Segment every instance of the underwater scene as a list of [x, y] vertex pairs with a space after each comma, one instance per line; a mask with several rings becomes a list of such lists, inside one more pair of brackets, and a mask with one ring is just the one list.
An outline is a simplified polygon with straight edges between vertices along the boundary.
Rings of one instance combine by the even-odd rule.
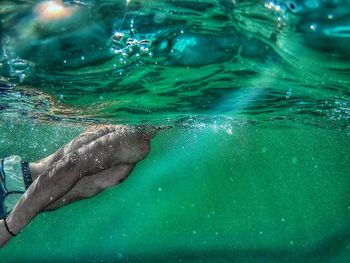
[[38, 215], [16, 236], [0, 249], [0, 262], [273, 262], [350, 262], [350, 0], [66, 0], [6, 0], [0, 3], [0, 158], [16, 155], [29, 162], [34, 162], [55, 152], [91, 126], [112, 124], [160, 128], [152, 139], [149, 154], [135, 166], [127, 180], [92, 197]]

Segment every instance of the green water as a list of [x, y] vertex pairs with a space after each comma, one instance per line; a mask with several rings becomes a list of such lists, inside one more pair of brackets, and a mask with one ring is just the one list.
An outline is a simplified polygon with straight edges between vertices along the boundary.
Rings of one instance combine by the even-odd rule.
[[[349, 186], [350, 180], [348, 173], [350, 167], [349, 134], [299, 123], [285, 125], [281, 123], [278, 127], [232, 124], [232, 133], [224, 129], [174, 130], [160, 134], [153, 141], [151, 154], [138, 165], [129, 179], [119, 186], [104, 192], [96, 197], [67, 206], [57, 211], [41, 214], [17, 237], [4, 249], [0, 251], [3, 262], [66, 261], [111, 262], [128, 260], [132, 262], [193, 261], [215, 262], [219, 261], [250, 262], [345, 262], [349, 255], [349, 219], [350, 215]], [[35, 146], [35, 158], [45, 156], [44, 151], [50, 152], [56, 148], [55, 143], [60, 144], [72, 138], [79, 130], [71, 127], [32, 126], [30, 137], [35, 138], [50, 138], [50, 142], [39, 142], [29, 137], [29, 144], [10, 143], [1, 147], [1, 153], [12, 153], [7, 147], [16, 148], [30, 159]], [[18, 136], [27, 136], [28, 126], [18, 126]], [[11, 136], [11, 129], [2, 127], [5, 137]]]
[[[83, 9], [84, 18], [68, 30], [72, 35], [44, 27], [37, 31], [32, 0], [0, 4], [2, 42], [0, 73], [0, 156], [18, 154], [30, 162], [45, 157], [72, 139], [92, 123], [115, 123], [171, 125], [172, 129], [161, 131], [152, 141], [152, 149], [146, 159], [139, 163], [126, 181], [90, 199], [77, 202], [55, 211], [40, 214], [16, 237], [0, 250], [0, 262], [307, 262], [348, 262], [350, 258], [350, 131], [349, 55], [346, 13], [349, 8], [341, 1], [331, 1], [335, 6], [320, 0], [318, 9], [314, 12], [301, 1], [295, 1], [302, 12], [290, 12], [283, 4], [287, 1], [132, 1], [127, 5], [122, 1], [96, 1], [73, 3]], [[127, 35], [135, 41], [131, 44], [113, 39], [115, 31]], [[269, 3], [279, 4], [282, 11], [269, 7]], [[329, 40], [324, 32], [338, 33]], [[335, 17], [328, 25], [325, 21], [329, 14]], [[310, 32], [310, 22], [317, 30]]]

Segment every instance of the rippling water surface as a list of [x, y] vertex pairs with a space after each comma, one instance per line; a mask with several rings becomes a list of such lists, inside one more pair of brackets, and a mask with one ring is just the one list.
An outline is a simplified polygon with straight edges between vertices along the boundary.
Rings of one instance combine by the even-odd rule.
[[[348, 88], [349, 78], [348, 20], [342, 19], [347, 9], [345, 3], [337, 3], [338, 8], [319, 7], [308, 14], [293, 12], [284, 3], [257, 1], [131, 1], [105, 1], [67, 2], [66, 6], [74, 11], [70, 18], [50, 21], [41, 20], [37, 5], [29, 1], [18, 1], [17, 5], [10, 3], [2, 7], [1, 101], [5, 110], [1, 113], [6, 116], [26, 115], [38, 119], [99, 120], [113, 122], [134, 122], [145, 121], [154, 122], [175, 121], [183, 117], [203, 115], [210, 116], [218, 115], [232, 118], [244, 116], [256, 120], [274, 118], [311, 119], [315, 122], [320, 121], [338, 120], [346, 125], [349, 118], [349, 92]], [[324, 24], [325, 16], [334, 16], [328, 24], [338, 35], [331, 37], [317, 31]], [[323, 51], [318, 46], [322, 46], [330, 48]], [[303, 7], [297, 2], [293, 3], [298, 6]]]
[[[115, 123], [171, 125], [176, 128], [161, 133], [155, 138], [152, 153], [136, 170], [134, 176], [121, 186], [90, 201], [85, 201], [39, 217], [17, 240], [10, 244], [6, 258], [12, 253], [22, 253], [28, 261], [38, 259], [24, 242], [37, 236], [42, 245], [41, 252], [53, 261], [63, 258], [70, 261], [78, 260], [85, 253], [88, 260], [171, 261], [233, 261], [242, 262], [321, 261], [344, 262], [349, 257], [350, 205], [349, 185], [350, 67], [350, 7], [347, 0], [277, 0], [155, 1], [151, 0], [111, 1], [104, 0], [63, 1], [18, 1], [1, 2], [0, 96], [1, 144], [0, 151], [4, 156], [15, 152], [31, 160], [43, 157], [58, 148], [91, 123]], [[63, 234], [69, 231], [64, 224], [81, 224], [81, 231], [69, 237]], [[91, 251], [90, 237], [98, 231], [100, 244]], [[102, 215], [92, 212], [92, 222], [86, 220], [90, 215], [85, 208], [98, 207]], [[113, 222], [114, 228], [107, 226], [108, 232], [97, 224], [105, 226]], [[53, 232], [54, 237], [47, 241], [47, 233]], [[67, 247], [67, 239], [75, 244]], [[66, 220], [67, 213], [73, 222]]]

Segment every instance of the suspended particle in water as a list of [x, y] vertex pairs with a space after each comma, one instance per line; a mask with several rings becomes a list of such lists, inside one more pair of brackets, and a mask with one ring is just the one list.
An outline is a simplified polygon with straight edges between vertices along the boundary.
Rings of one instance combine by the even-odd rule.
[[289, 99], [290, 98], [292, 93], [291, 90], [290, 88], [286, 94], [286, 99]]
[[311, 24], [309, 28], [311, 32], [312, 30], [313, 32], [317, 30], [317, 25], [318, 24], [315, 23]]
[[330, 21], [331, 20], [334, 18], [334, 15], [332, 14], [328, 14], [327, 17]]

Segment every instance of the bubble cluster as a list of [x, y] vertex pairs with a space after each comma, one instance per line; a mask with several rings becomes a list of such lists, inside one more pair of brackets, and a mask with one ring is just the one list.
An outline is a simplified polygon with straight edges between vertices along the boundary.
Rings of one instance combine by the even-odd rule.
[[142, 57], [151, 57], [152, 55], [151, 49], [152, 41], [148, 39], [143, 39], [133, 38], [130, 34], [126, 34], [119, 32], [115, 32], [111, 38], [111, 50], [119, 59], [120, 64], [129, 64], [136, 60], [140, 59]]

